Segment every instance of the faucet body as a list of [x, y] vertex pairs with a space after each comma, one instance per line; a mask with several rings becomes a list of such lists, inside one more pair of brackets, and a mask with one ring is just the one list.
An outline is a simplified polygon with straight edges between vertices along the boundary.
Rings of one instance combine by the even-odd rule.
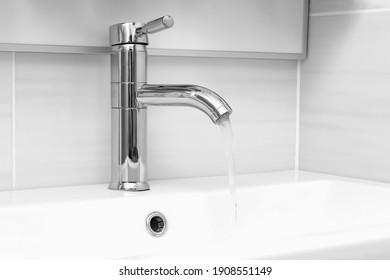
[[169, 27], [173, 25], [173, 20], [168, 15], [146, 24], [136, 23], [123, 23], [110, 26], [111, 60], [111, 153], [111, 180], [108, 189], [117, 190], [138, 191], [149, 190], [149, 185], [147, 180], [146, 133], [147, 106], [159, 105], [176, 106], [188, 106], [197, 108], [206, 113], [214, 123], [218, 123], [222, 116], [230, 115], [232, 111], [228, 104], [217, 94], [203, 87], [192, 85], [147, 85], [147, 48], [148, 40], [147, 33], [153, 33]]
[[111, 180], [109, 188], [116, 190], [148, 190], [146, 162], [146, 107], [139, 104], [137, 98], [137, 92], [146, 82], [146, 47], [142, 44], [123, 44], [121, 45], [112, 46], [111, 55]]

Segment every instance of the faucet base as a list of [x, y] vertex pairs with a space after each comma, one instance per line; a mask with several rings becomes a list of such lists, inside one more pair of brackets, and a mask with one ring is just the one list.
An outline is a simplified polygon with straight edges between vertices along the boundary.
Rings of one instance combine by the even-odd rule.
[[146, 191], [150, 189], [150, 188], [147, 182], [126, 182], [112, 183], [112, 181], [109, 185], [109, 189], [113, 190], [132, 191]]

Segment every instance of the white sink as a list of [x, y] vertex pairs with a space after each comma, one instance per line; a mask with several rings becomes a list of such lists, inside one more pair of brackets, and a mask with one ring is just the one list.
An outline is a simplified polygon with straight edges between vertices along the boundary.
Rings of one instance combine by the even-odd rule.
[[[0, 259], [144, 259], [186, 259], [246, 259], [250, 258], [287, 259], [390, 259], [390, 185], [305, 172], [284, 171], [271, 173], [243, 175], [237, 176], [238, 217], [235, 223], [233, 205], [226, 177], [212, 177], [156, 181], [151, 182], [151, 192], [131, 193], [107, 190], [107, 185], [75, 186], [68, 187], [0, 192]], [[167, 231], [162, 237], [154, 237], [146, 230], [146, 217], [155, 210], [163, 213], [167, 219]]]

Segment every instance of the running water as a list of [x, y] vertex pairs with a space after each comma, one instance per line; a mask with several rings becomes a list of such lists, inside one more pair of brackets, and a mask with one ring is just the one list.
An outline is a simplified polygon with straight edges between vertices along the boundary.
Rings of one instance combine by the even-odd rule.
[[234, 149], [234, 145], [232, 129], [229, 117], [227, 116], [221, 119], [218, 123], [222, 133], [225, 146], [226, 155], [228, 163], [228, 175], [230, 191], [234, 208], [234, 218], [237, 223], [237, 206], [238, 208], [237, 202], [237, 198], [235, 186], [235, 176], [234, 178], [235, 170]]

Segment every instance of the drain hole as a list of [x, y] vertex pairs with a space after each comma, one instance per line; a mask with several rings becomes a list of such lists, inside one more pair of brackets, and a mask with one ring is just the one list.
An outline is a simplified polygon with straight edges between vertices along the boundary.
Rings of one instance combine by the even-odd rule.
[[163, 230], [164, 226], [164, 222], [162, 218], [157, 216], [155, 217], [153, 217], [150, 222], [150, 226], [153, 232], [159, 233]]
[[147, 217], [146, 224], [148, 230], [150, 234], [157, 237], [161, 236], [165, 233], [167, 226], [166, 218], [165, 217], [162, 213], [158, 212], [153, 212]]

